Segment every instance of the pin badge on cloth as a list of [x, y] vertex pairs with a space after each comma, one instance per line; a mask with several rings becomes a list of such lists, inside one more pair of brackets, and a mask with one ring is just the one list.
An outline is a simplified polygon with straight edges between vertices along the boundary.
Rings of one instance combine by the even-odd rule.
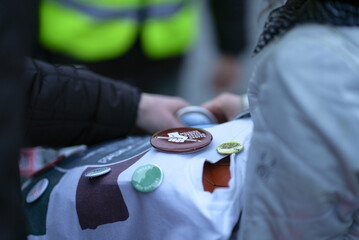
[[236, 153], [242, 151], [243, 147], [243, 144], [238, 142], [227, 142], [222, 144], [217, 147], [217, 152], [221, 154], [229, 154]]
[[34, 186], [29, 192], [26, 198], [26, 202], [29, 203], [35, 202], [35, 201], [41, 197], [47, 188], [49, 183], [48, 179], [46, 178], [44, 178], [37, 182]]
[[190, 152], [202, 149], [211, 143], [212, 139], [212, 135], [207, 131], [202, 129], [186, 127], [180, 128], [174, 128], [161, 131], [154, 134], [151, 139], [150, 142], [153, 147], [159, 150], [172, 153], [181, 153]]
[[158, 166], [154, 164], [147, 164], [141, 166], [137, 168], [133, 174], [132, 179], [132, 185], [137, 191], [142, 192], [149, 192], [154, 190], [162, 184], [163, 174], [162, 169]]
[[92, 170], [85, 173], [85, 177], [92, 178], [101, 176], [106, 174], [110, 172], [111, 170], [111, 168], [109, 167], [99, 167], [101, 168], [97, 168]]

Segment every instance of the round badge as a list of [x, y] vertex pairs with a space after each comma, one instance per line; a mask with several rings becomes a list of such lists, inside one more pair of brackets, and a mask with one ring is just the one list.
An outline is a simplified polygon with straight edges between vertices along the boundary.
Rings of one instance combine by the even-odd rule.
[[35, 201], [41, 197], [47, 188], [49, 182], [47, 178], [44, 178], [35, 184], [34, 186], [29, 192], [26, 198], [26, 202], [29, 203], [35, 202]]
[[222, 144], [217, 147], [217, 151], [221, 154], [230, 154], [240, 152], [243, 148], [243, 144], [238, 142], [227, 142]]
[[135, 189], [140, 192], [149, 192], [154, 190], [162, 183], [163, 175], [161, 168], [154, 164], [145, 164], [147, 165], [143, 165], [136, 169], [132, 177], [132, 184]]
[[202, 129], [186, 127], [180, 128], [174, 128], [161, 131], [153, 135], [150, 141], [151, 145], [157, 149], [162, 151], [174, 153], [179, 153], [190, 152], [198, 150], [203, 148], [210, 144], [212, 140], [212, 135], [208, 132]]
[[213, 114], [208, 110], [202, 107], [198, 106], [189, 106], [181, 109], [176, 113], [176, 115], [179, 121], [183, 124], [187, 126], [203, 125], [216, 124], [217, 120]]
[[111, 170], [111, 168], [109, 167], [101, 167], [99, 168], [98, 168], [91, 170], [87, 172], [86, 172], [84, 176], [90, 178], [92, 178], [104, 175], [110, 172]]

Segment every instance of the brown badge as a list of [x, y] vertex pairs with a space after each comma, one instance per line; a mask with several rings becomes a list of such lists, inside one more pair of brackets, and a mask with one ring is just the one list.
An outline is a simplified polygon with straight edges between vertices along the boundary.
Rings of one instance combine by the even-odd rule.
[[151, 141], [150, 140], [152, 146], [159, 150], [174, 153], [179, 153], [190, 152], [198, 150], [203, 148], [210, 144], [212, 140], [212, 135], [208, 132], [202, 129], [186, 127], [180, 128], [174, 128], [165, 130], [158, 132], [152, 136]]

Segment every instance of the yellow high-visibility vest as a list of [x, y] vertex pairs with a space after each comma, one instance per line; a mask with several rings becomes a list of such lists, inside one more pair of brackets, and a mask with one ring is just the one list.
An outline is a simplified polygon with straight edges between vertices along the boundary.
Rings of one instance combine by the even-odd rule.
[[145, 53], [149, 58], [158, 59], [180, 55], [190, 48], [196, 38], [198, 10], [194, 0], [42, 0], [40, 4], [40, 24], [39, 39], [41, 44], [48, 49], [81, 60], [91, 62], [116, 58], [127, 52], [135, 42], [140, 33], [141, 43]]

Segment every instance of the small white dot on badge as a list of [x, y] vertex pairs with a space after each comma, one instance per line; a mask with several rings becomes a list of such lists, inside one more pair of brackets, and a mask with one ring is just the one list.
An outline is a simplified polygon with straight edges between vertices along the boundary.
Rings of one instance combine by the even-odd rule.
[[47, 188], [49, 183], [48, 179], [46, 178], [44, 178], [37, 182], [34, 186], [29, 192], [26, 198], [26, 202], [28, 203], [32, 203], [34, 202], [41, 197]]
[[84, 176], [89, 178], [93, 178], [101, 176], [106, 174], [110, 172], [111, 170], [111, 168], [109, 167], [102, 167], [98, 168], [91, 170], [87, 172], [86, 172]]
[[221, 154], [230, 154], [239, 152], [243, 150], [243, 144], [238, 142], [227, 142], [222, 144], [217, 147], [217, 152]]
[[163, 174], [162, 169], [158, 166], [154, 164], [146, 164], [137, 168], [133, 174], [132, 179], [132, 184], [135, 189], [140, 192], [150, 192], [154, 190], [161, 185], [163, 178]]

